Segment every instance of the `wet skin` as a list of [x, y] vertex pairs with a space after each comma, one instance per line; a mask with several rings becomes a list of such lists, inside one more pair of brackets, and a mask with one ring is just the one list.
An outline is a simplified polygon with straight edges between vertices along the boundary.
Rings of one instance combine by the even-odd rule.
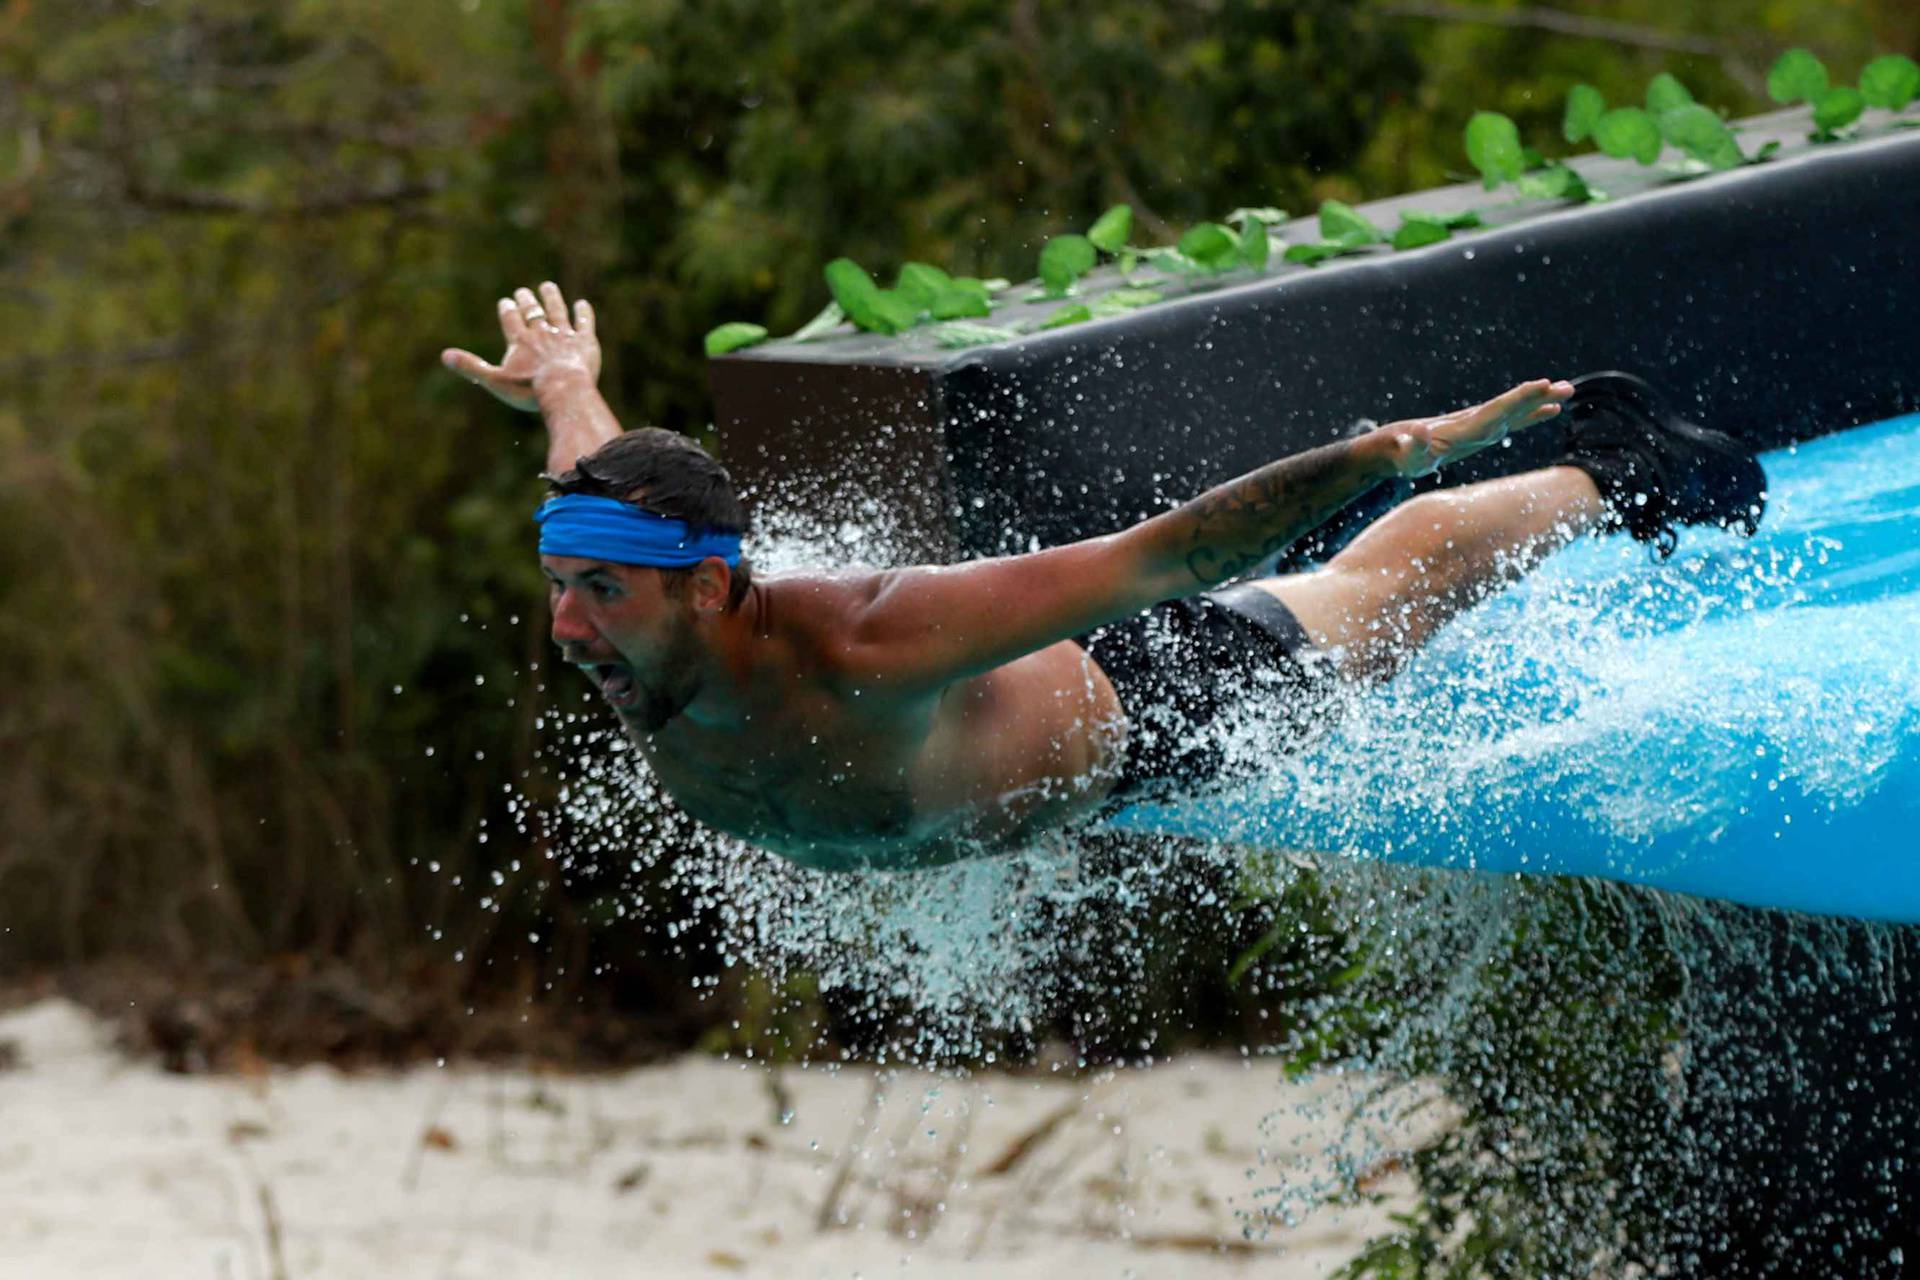
[[859, 621], [896, 575], [883, 573], [782, 577], [755, 583], [734, 612], [669, 592], [658, 570], [546, 555], [555, 644], [594, 681], [663, 786], [687, 812], [706, 824], [819, 869], [929, 864], [1026, 843], [1036, 831], [1073, 821], [1098, 807], [1118, 771], [1125, 722], [1108, 681], [1077, 645], [1066, 641], [937, 689], [915, 688], [860, 660]]
[[[1544, 379], [1522, 384], [1480, 405], [1435, 417], [1404, 420], [1275, 462], [1117, 534], [1005, 558], [885, 571], [757, 579], [737, 606], [729, 604], [733, 571], [718, 557], [700, 562], [670, 591], [659, 569], [546, 555], [555, 644], [595, 682], [669, 794], [700, 821], [816, 868], [924, 865], [1015, 846], [1095, 811], [1112, 788], [1123, 758], [1126, 723], [1109, 681], [1070, 638], [1240, 575], [1387, 477], [1423, 474], [1555, 415], [1573, 387]], [[442, 353], [446, 366], [512, 407], [541, 413], [549, 433], [548, 474], [560, 474], [623, 432], [596, 386], [601, 361], [593, 309], [547, 283], [498, 302], [506, 352], [498, 366], [459, 349]], [[1296, 600], [1278, 591], [1313, 635], [1336, 638], [1351, 619], [1340, 591]], [[644, 507], [645, 492], [619, 495]]]

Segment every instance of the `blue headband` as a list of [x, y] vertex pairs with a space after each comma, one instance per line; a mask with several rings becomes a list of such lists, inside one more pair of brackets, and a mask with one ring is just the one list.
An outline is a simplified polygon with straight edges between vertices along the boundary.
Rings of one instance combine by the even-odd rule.
[[547, 500], [533, 516], [540, 529], [540, 554], [597, 559], [615, 563], [664, 568], [689, 568], [712, 556], [720, 558], [733, 568], [741, 560], [741, 537], [714, 531], [695, 537], [687, 522], [659, 515], [613, 498], [570, 494]]

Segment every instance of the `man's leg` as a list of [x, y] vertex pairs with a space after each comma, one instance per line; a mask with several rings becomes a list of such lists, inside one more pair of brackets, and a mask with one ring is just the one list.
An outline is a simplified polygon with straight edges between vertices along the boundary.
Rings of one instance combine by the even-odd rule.
[[1407, 501], [1373, 524], [1320, 569], [1255, 582], [1287, 605], [1317, 645], [1335, 657], [1344, 676], [1358, 681], [1389, 677], [1449, 619], [1525, 573], [1548, 554], [1600, 523], [1606, 510], [1594, 480], [1575, 466], [1556, 467], [1431, 493]]

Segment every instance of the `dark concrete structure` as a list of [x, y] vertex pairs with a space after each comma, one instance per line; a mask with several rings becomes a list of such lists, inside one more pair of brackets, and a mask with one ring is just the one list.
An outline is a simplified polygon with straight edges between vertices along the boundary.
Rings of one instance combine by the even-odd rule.
[[[776, 342], [714, 361], [716, 423], [727, 463], [755, 491], [804, 480], [828, 486], [822, 498], [873, 498], [900, 512], [913, 553], [934, 558], [1009, 551], [1109, 530], [1273, 458], [1332, 438], [1357, 421], [1440, 411], [1474, 401], [1527, 377], [1626, 367], [1668, 388], [1697, 419], [1767, 446], [1920, 408], [1920, 261], [1912, 242], [1920, 217], [1920, 131], [1896, 130], [1845, 144], [1808, 145], [1804, 113], [1788, 112], [1741, 123], [1743, 146], [1783, 142], [1772, 162], [1686, 181], [1600, 156], [1575, 165], [1612, 200], [1573, 208], [1462, 186], [1366, 205], [1364, 212], [1390, 231], [1402, 209], [1481, 210], [1490, 226], [1419, 251], [1376, 251], [1310, 268], [1276, 262], [1266, 273], [1234, 272], [1138, 312], [963, 351], [940, 350], [914, 334], [892, 339], [850, 332], [807, 343]], [[1549, 432], [1451, 475], [1453, 481], [1529, 464], [1553, 447]], [[1045, 315], [1059, 303], [1004, 307], [994, 322]], [[1290, 242], [1318, 236], [1305, 220], [1284, 229]]]

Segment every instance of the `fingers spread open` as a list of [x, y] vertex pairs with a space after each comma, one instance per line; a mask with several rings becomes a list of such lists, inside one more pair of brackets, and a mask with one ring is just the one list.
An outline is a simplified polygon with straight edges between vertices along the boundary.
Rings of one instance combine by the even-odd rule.
[[515, 289], [514, 297], [524, 324], [530, 327], [536, 325], [545, 319], [544, 309], [531, 289], [524, 287]]
[[545, 322], [564, 332], [571, 327], [565, 301], [557, 285], [550, 280], [539, 285], [539, 301], [544, 313]]
[[499, 375], [500, 369], [472, 353], [458, 349], [443, 350], [441, 358], [443, 365], [457, 375], [475, 382], [480, 382]]
[[510, 345], [520, 340], [525, 331], [525, 322], [518, 306], [512, 298], [502, 298], [496, 303], [502, 332]]

